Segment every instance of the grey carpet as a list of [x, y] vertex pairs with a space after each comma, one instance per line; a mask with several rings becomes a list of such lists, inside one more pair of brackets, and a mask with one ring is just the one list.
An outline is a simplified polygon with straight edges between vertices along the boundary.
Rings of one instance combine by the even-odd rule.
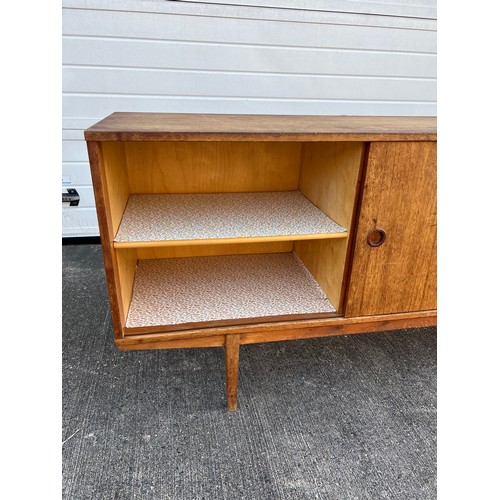
[[243, 346], [241, 350], [238, 411], [232, 415], [225, 410], [224, 361], [222, 348], [124, 352], [115, 349], [100, 245], [63, 245], [63, 482], [63, 499], [340, 499], [435, 499], [436, 495], [436, 328], [429, 328]]

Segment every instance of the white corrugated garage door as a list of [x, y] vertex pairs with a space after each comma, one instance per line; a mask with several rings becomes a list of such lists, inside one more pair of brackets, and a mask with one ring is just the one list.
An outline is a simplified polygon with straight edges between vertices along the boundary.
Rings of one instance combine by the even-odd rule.
[[288, 114], [379, 115], [436, 115], [436, 0], [401, 1], [313, 0], [235, 0], [230, 2], [141, 0], [63, 0], [63, 192], [67, 186], [76, 188], [82, 198], [78, 207], [63, 207], [63, 236], [96, 236], [98, 231], [88, 160], [83, 134], [84, 129], [114, 111], [135, 111]]

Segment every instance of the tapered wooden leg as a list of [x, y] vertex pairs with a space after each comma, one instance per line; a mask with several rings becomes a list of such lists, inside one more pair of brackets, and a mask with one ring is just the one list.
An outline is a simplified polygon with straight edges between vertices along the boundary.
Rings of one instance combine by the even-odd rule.
[[239, 358], [240, 340], [240, 334], [227, 334], [225, 342], [225, 352], [226, 374], [226, 387], [228, 411], [232, 412], [236, 411], [237, 401], [238, 379]]

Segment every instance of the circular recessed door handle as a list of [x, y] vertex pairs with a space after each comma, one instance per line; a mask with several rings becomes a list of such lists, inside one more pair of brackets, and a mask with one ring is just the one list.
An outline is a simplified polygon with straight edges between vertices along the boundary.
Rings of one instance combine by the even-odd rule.
[[370, 230], [367, 236], [367, 241], [369, 246], [373, 247], [377, 247], [383, 244], [386, 238], [386, 234], [384, 230], [380, 228], [375, 228], [371, 230]]

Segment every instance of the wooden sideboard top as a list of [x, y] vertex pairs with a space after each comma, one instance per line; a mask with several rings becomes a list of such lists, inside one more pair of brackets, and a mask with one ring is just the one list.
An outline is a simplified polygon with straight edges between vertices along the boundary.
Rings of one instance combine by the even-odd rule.
[[329, 116], [295, 115], [247, 115], [146, 113], [117, 112], [112, 114], [85, 130], [85, 140], [90, 141], [271, 141], [435, 141], [437, 136], [437, 117], [425, 117]]

